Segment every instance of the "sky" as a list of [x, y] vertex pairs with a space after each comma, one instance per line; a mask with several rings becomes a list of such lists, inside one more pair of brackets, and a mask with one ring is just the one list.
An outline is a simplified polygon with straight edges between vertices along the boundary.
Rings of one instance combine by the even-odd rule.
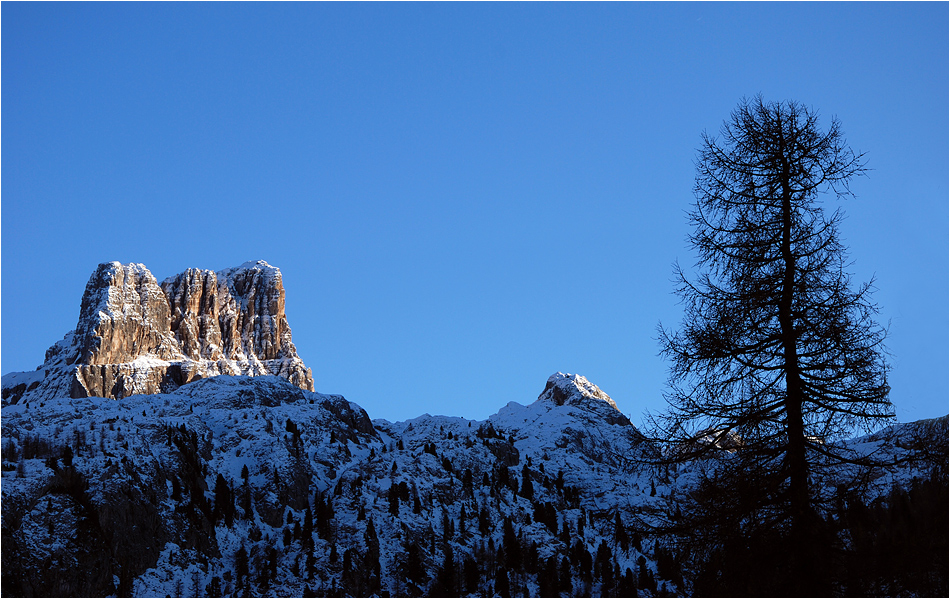
[[856, 198], [825, 204], [846, 211], [841, 232], [857, 283], [874, 277], [880, 324], [888, 326], [891, 399], [901, 422], [948, 414], [948, 4], [944, 3], [677, 3], [596, 4], [2, 3], [2, 126], [0, 194], [1, 372], [36, 369], [47, 348], [75, 327], [85, 283], [100, 261], [143, 262], [159, 281], [191, 267], [219, 270], [260, 258], [281, 269], [294, 342], [321, 392], [342, 394], [376, 418], [403, 420], [427, 413], [483, 419], [511, 401], [531, 403], [554, 372], [580, 373], [602, 388], [635, 423], [664, 407], [669, 364], [658, 354], [657, 327], [678, 328], [684, 312], [673, 292], [673, 261], [689, 266], [697, 259], [687, 243], [697, 151], [704, 131], [715, 134], [742, 98], [762, 94], [766, 101], [794, 100], [819, 111], [823, 127], [836, 116], [852, 149], [865, 153], [869, 173], [852, 184]]

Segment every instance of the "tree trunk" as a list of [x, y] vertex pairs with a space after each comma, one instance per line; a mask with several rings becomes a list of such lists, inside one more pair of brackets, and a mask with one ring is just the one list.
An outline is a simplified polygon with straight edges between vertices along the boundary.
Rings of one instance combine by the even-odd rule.
[[779, 316], [785, 364], [786, 392], [785, 402], [786, 414], [787, 450], [786, 456], [789, 479], [789, 497], [792, 520], [791, 538], [792, 552], [792, 579], [804, 587], [808, 578], [810, 549], [808, 541], [809, 513], [808, 470], [805, 448], [803, 413], [803, 395], [797, 350], [798, 338], [792, 316], [796, 269], [796, 258], [791, 248], [792, 218], [792, 196], [789, 165], [784, 154], [784, 148], [780, 145], [782, 165], [781, 187], [782, 191], [782, 213], [783, 225], [781, 247], [784, 269], [783, 287], [779, 305]]

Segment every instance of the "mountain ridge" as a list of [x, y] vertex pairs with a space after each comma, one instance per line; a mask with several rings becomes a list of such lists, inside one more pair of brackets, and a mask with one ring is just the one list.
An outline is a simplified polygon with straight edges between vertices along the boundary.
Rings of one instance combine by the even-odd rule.
[[[556, 404], [544, 395], [526, 405], [511, 402], [485, 420], [425, 415], [403, 421], [372, 420], [362, 408], [340, 396], [305, 391], [276, 376], [219, 376], [196, 381], [165, 394], [128, 396], [122, 399], [46, 397], [3, 407], [3, 581], [24, 581], [11, 594], [178, 596], [193, 594], [302, 596], [309, 593], [412, 596], [445, 591], [437, 585], [450, 558], [458, 569], [474, 560], [470, 586], [459, 578], [451, 594], [465, 591], [488, 597], [507, 581], [509, 596], [554, 593], [543, 580], [549, 560], [558, 572], [566, 559], [568, 573], [553, 580], [579, 595], [631, 594], [686, 593], [677, 571], [664, 569], [663, 551], [641, 526], [690, 485], [690, 470], [666, 472], [651, 465], [659, 450], [628, 421], [608, 420], [605, 401]], [[919, 427], [935, 438], [946, 438], [947, 418], [893, 427], [907, 439], [922, 438]], [[874, 494], [886, 493], [891, 485], [930, 476], [925, 464], [877, 479]], [[896, 453], [909, 452], [883, 433], [854, 440]], [[236, 580], [243, 549], [249, 555], [249, 579]], [[94, 567], [112, 575], [94, 581], [77, 573]], [[416, 573], [408, 575], [406, 559], [420, 559]], [[572, 375], [556, 374], [556, 380], [573, 383]], [[54, 586], [64, 579], [77, 581], [67, 588]], [[56, 540], [78, 538], [75, 545]]]

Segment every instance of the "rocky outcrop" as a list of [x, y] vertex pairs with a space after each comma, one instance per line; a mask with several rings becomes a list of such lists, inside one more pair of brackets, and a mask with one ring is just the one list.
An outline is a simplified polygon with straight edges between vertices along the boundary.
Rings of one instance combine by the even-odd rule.
[[596, 419], [607, 423], [627, 426], [631, 424], [629, 419], [621, 412], [612, 398], [582, 375], [557, 372], [549, 377], [544, 388], [536, 403], [552, 403], [557, 406], [572, 406], [578, 408], [587, 413], [596, 415]]
[[587, 404], [592, 400], [600, 400], [614, 409], [619, 411], [615, 402], [597, 386], [581, 375], [558, 372], [550, 376], [543, 391], [537, 399], [551, 401], [560, 406], [565, 404], [580, 405]]
[[198, 379], [221, 375], [278, 375], [304, 390], [313, 390], [312, 373], [297, 355], [285, 313], [285, 295], [280, 271], [261, 260], [221, 271], [190, 269], [159, 284], [143, 264], [101, 263], [86, 284], [76, 329], [48, 350], [45, 363], [33, 373], [13, 373], [3, 377], [3, 402], [14, 403], [33, 392], [116, 398], [168, 391]]

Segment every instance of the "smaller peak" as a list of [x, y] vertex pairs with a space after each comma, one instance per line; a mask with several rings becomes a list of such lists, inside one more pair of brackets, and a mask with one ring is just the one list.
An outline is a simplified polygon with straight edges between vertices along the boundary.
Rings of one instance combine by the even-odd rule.
[[608, 395], [582, 375], [557, 372], [548, 379], [545, 388], [538, 398], [539, 401], [544, 400], [553, 401], [556, 405], [575, 404], [592, 400], [599, 400], [605, 402], [614, 409], [619, 411], [616, 404]]

